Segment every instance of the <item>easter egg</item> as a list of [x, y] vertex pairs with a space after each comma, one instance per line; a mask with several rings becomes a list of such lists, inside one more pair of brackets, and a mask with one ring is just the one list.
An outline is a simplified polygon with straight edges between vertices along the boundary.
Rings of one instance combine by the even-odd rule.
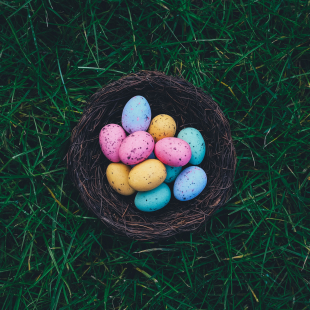
[[155, 188], [149, 191], [143, 192], [138, 192], [135, 198], [134, 202], [136, 207], [140, 210], [146, 212], [151, 212], [156, 211], [162, 208], [168, 204], [171, 198], [171, 193], [170, 189], [168, 185], [164, 183], [162, 183], [162, 184]]
[[153, 118], [150, 124], [148, 131], [152, 136], [155, 142], [155, 143], [160, 140], [166, 137], [174, 137], [176, 130], [176, 124], [174, 120], [171, 116], [164, 114], [160, 114]]
[[101, 149], [103, 153], [110, 161], [114, 162], [118, 162], [120, 161], [119, 154], [119, 149], [122, 142], [126, 137], [126, 133], [122, 127], [116, 124], [108, 124], [102, 128], [99, 134], [99, 142]]
[[178, 167], [174, 167], [166, 165], [165, 165], [167, 173], [167, 176], [165, 180], [165, 183], [170, 183], [174, 181], [180, 173], [182, 169], [182, 166]]
[[149, 157], [152, 152], [154, 148], [154, 141], [151, 135], [144, 131], [137, 131], [126, 137], [122, 142], [119, 149], [119, 155], [120, 159], [124, 164], [128, 165], [132, 165], [137, 164], [143, 161]]
[[192, 199], [196, 197], [203, 191], [206, 186], [207, 182], [207, 177], [205, 171], [199, 167], [195, 166], [190, 166], [181, 172], [175, 181], [173, 191], [175, 198], [181, 201], [187, 201]]
[[164, 182], [166, 178], [167, 174], [166, 169], [163, 163], [156, 159], [148, 159], [139, 164], [132, 168], [129, 174], [128, 179], [129, 185], [133, 188], [138, 191], [149, 191], [155, 188]]
[[130, 172], [131, 168], [122, 163], [112, 163], [108, 165], [106, 172], [107, 179], [112, 188], [117, 192], [122, 195], [129, 196], [127, 195], [131, 195], [136, 192], [135, 191], [129, 184], [128, 180], [128, 176]]
[[[147, 159], [156, 159], [154, 152], [153, 151]], [[132, 167], [137, 166], [135, 165], [129, 165]]]
[[125, 106], [122, 113], [122, 125], [126, 132], [131, 133], [129, 134], [139, 131], [145, 131], [148, 129], [151, 119], [151, 109], [149, 104], [147, 100], [142, 96], [135, 96], [128, 101]]
[[173, 167], [177, 167], [186, 165], [189, 161], [191, 157], [191, 149], [188, 143], [181, 139], [174, 137], [167, 137], [169, 138], [164, 138], [159, 141], [155, 144], [155, 155], [159, 160], [165, 164]]
[[198, 165], [203, 161], [206, 151], [206, 147], [205, 142], [201, 134], [197, 129], [193, 128], [186, 128], [182, 130], [181, 130], [178, 135], [177, 137], [185, 141], [190, 145], [192, 154], [191, 158], [189, 162], [190, 164], [194, 165]]

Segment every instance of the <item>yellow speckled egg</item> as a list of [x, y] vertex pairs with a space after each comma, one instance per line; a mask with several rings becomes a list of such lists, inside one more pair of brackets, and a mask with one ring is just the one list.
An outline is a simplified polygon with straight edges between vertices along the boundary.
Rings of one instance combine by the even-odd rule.
[[112, 163], [107, 167], [106, 174], [108, 181], [112, 188], [120, 194], [126, 196], [131, 195], [135, 193], [135, 190], [130, 186], [128, 182], [128, 178], [131, 168], [128, 166], [122, 163]]
[[130, 172], [128, 177], [129, 185], [133, 188], [138, 191], [149, 191], [157, 187], [165, 181], [167, 174], [166, 169], [163, 163], [156, 159], [148, 159], [132, 168]]
[[174, 120], [171, 116], [164, 114], [160, 114], [153, 118], [149, 127], [148, 131], [152, 136], [155, 142], [155, 143], [160, 140], [167, 137], [174, 137], [176, 130], [176, 124]]

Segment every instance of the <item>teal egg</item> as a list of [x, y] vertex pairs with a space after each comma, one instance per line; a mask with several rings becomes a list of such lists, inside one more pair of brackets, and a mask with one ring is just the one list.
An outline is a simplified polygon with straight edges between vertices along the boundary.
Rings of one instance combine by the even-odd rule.
[[182, 166], [178, 167], [174, 167], [166, 165], [165, 165], [167, 173], [167, 176], [164, 182], [166, 183], [170, 183], [174, 181], [180, 173], [182, 169]]
[[156, 211], [162, 208], [168, 204], [171, 198], [171, 193], [170, 189], [167, 184], [163, 183], [160, 185], [152, 190], [144, 192], [138, 192], [135, 198], [135, 206], [140, 210], [146, 212], [151, 212]]
[[197, 129], [189, 127], [184, 129], [180, 131], [177, 137], [185, 141], [190, 145], [192, 154], [191, 158], [189, 162], [190, 164], [194, 165], [198, 165], [203, 161], [206, 151], [206, 147], [205, 142], [201, 134]]

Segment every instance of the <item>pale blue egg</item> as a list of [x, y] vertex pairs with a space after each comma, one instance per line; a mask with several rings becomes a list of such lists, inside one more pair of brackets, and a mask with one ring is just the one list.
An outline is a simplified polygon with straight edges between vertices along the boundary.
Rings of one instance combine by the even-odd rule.
[[178, 167], [174, 167], [166, 165], [165, 165], [167, 173], [167, 176], [164, 182], [166, 183], [170, 183], [174, 181], [180, 173], [182, 169], [182, 166]]
[[199, 167], [195, 166], [190, 166], [180, 173], [175, 182], [174, 185], [173, 191], [175, 198], [181, 201], [187, 201], [193, 199], [199, 195], [203, 191], [207, 184], [207, 176], [204, 170]]
[[125, 106], [122, 113], [122, 126], [126, 132], [131, 133], [138, 131], [146, 131], [150, 125], [151, 119], [151, 109], [149, 104], [147, 100], [142, 96], [135, 96], [128, 101]]
[[170, 189], [167, 184], [163, 183], [160, 185], [152, 190], [144, 192], [138, 192], [135, 198], [135, 206], [140, 210], [146, 212], [151, 212], [156, 211], [162, 208], [168, 204], [171, 198], [171, 193]]
[[197, 129], [189, 127], [184, 129], [180, 131], [177, 137], [185, 141], [190, 145], [192, 154], [191, 158], [189, 162], [190, 164], [194, 165], [198, 165], [203, 161], [206, 151], [206, 147], [205, 142], [201, 134]]
[[[156, 159], [154, 152], [152, 152], [147, 159]], [[132, 168], [138, 164], [134, 164], [136, 165], [130, 165]]]

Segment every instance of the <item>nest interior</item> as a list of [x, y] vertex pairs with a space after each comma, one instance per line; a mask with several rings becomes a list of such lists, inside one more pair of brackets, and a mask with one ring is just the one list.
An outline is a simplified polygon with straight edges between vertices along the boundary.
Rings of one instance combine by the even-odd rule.
[[[182, 78], [169, 76], [159, 72], [149, 71], [142, 71], [125, 77], [104, 87], [93, 95], [90, 99], [77, 126], [73, 129], [70, 147], [66, 156], [68, 172], [75, 185], [78, 189], [85, 204], [99, 219], [117, 233], [122, 234], [137, 240], [157, 240], [169, 237], [179, 233], [193, 231], [197, 229], [219, 208], [227, 201], [231, 192], [236, 164], [236, 155], [231, 136], [229, 123], [221, 110], [215, 101], [201, 89], [197, 88]], [[117, 193], [110, 187], [105, 174], [106, 169], [110, 162], [103, 154], [99, 145], [99, 133], [102, 127], [110, 123], [121, 124], [122, 111], [127, 101], [135, 95], [142, 95], [147, 99], [151, 107], [152, 118], [159, 114], [167, 114], [173, 117], [177, 124], [176, 136], [181, 129], [188, 127], [194, 127], [200, 131], [206, 143], [206, 154], [204, 160], [199, 166], [205, 170], [208, 178], [208, 184], [202, 193], [194, 199], [186, 202], [177, 201], [172, 195], [170, 203], [162, 209], [151, 213], [140, 212], [134, 205], [134, 195], [128, 196], [123, 196]]]

